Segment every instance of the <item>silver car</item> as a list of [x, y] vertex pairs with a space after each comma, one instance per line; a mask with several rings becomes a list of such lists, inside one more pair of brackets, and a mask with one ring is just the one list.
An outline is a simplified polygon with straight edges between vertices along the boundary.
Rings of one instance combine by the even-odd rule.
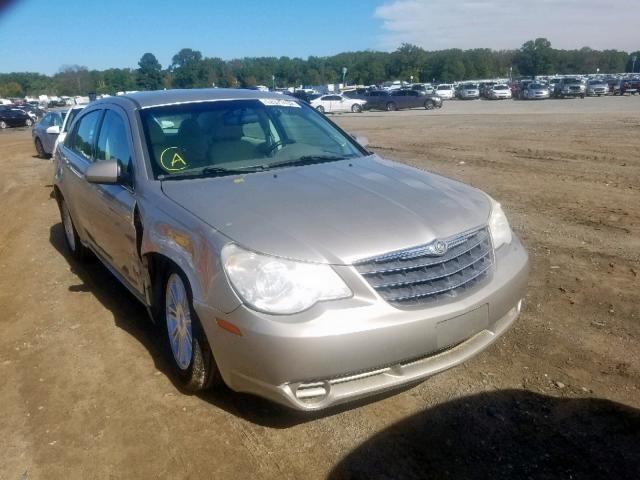
[[83, 104], [69, 108], [66, 107], [49, 111], [43, 117], [32, 129], [32, 135], [36, 152], [40, 158], [45, 158], [52, 155], [59, 141], [63, 140], [70, 126], [78, 112], [84, 108]]
[[480, 92], [478, 84], [463, 84], [458, 91], [458, 95], [460, 99], [470, 100], [473, 99], [480, 99]]
[[546, 99], [550, 98], [550, 92], [549, 88], [546, 84], [538, 83], [530, 83], [523, 89], [522, 96], [523, 99], [535, 100], [536, 99]]
[[598, 96], [607, 95], [609, 92], [609, 86], [604, 80], [596, 79], [592, 79], [587, 82], [586, 93], [589, 96]]
[[53, 153], [55, 143], [59, 135], [68, 109], [62, 108], [47, 112], [39, 122], [32, 128], [32, 136], [37, 154], [41, 158], [45, 158]]
[[528, 255], [512, 231], [500, 205], [481, 191], [456, 181], [381, 158], [371, 153], [324, 116], [296, 99], [255, 91], [222, 89], [143, 92], [100, 100], [84, 108], [55, 155], [54, 191], [60, 208], [66, 243], [72, 256], [81, 260], [91, 250], [144, 305], [163, 332], [175, 374], [187, 390], [200, 390], [224, 381], [233, 390], [253, 393], [300, 410], [314, 410], [413, 383], [465, 361], [488, 347], [514, 322], [521, 309], [529, 271]]

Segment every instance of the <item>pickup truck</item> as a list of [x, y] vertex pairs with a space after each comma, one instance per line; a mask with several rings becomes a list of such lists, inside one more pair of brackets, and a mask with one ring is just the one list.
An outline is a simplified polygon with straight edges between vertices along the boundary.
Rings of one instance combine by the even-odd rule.
[[571, 78], [562, 78], [555, 86], [554, 95], [556, 98], [577, 97], [584, 99], [586, 94], [586, 87], [584, 83], [578, 78]]

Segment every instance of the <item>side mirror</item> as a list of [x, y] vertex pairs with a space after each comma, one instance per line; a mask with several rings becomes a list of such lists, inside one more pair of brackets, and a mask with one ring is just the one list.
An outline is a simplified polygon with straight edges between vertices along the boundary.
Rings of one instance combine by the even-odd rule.
[[60, 134], [60, 126], [56, 125], [55, 125], [47, 128], [46, 131], [47, 134], [53, 134], [57, 135]]
[[88, 166], [85, 172], [85, 178], [89, 183], [102, 184], [117, 184], [119, 179], [120, 168], [117, 160], [106, 160], [95, 162]]
[[367, 137], [355, 135], [353, 133], [351, 136], [360, 146], [365, 147], [369, 144], [369, 141]]

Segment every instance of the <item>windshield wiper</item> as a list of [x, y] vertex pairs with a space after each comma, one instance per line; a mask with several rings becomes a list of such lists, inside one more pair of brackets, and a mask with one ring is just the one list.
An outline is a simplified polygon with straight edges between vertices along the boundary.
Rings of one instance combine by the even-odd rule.
[[309, 165], [343, 160], [354, 157], [352, 156], [346, 156], [324, 155], [306, 155], [308, 156], [303, 156], [296, 159], [286, 160], [265, 165], [265, 167], [269, 169], [278, 167], [293, 166]]
[[244, 168], [229, 169], [227, 168], [209, 166], [195, 171], [193, 170], [183, 172], [179, 172], [171, 174], [166, 174], [158, 175], [158, 180], [169, 180], [188, 179], [234, 175], [259, 172], [265, 169], [261, 166], [252, 166]]

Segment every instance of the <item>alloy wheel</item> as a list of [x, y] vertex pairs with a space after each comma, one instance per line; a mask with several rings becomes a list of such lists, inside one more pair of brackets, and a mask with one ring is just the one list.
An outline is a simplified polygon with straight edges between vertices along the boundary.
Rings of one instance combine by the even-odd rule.
[[191, 363], [193, 355], [192, 339], [193, 337], [191, 313], [189, 301], [186, 289], [181, 277], [178, 274], [174, 273], [167, 279], [165, 299], [165, 315], [170, 346], [177, 365], [181, 370], [187, 370]]

